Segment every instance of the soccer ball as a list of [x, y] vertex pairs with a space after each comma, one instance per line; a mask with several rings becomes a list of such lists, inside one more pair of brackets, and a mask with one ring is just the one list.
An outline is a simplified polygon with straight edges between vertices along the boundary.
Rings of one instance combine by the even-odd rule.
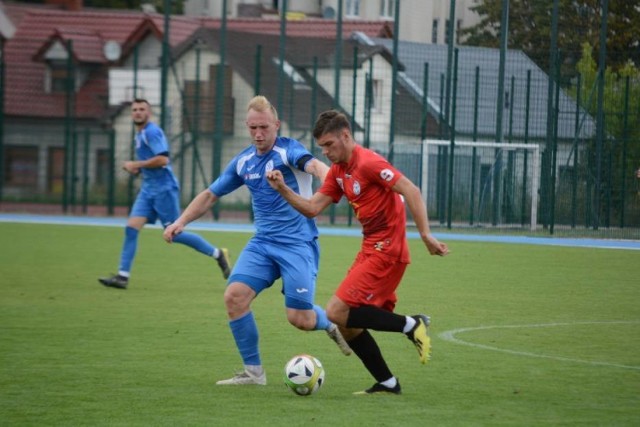
[[310, 355], [303, 354], [295, 356], [289, 360], [285, 366], [284, 373], [284, 384], [297, 395], [306, 396], [314, 394], [320, 389], [324, 382], [325, 372], [321, 362], [316, 358]]

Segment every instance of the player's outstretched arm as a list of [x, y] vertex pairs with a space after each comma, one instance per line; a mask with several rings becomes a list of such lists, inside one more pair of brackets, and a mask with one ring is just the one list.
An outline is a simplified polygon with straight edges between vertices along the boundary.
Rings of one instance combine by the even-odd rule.
[[124, 161], [122, 168], [126, 171], [133, 175], [136, 175], [140, 173], [140, 169], [144, 168], [151, 169], [160, 168], [166, 166], [169, 162], [168, 156], [162, 155], [158, 155], [146, 160]]
[[319, 160], [314, 158], [307, 163], [305, 167], [306, 172], [313, 175], [318, 178], [323, 183], [329, 170], [329, 166]]
[[164, 229], [163, 236], [164, 240], [171, 244], [174, 236], [180, 234], [189, 223], [203, 216], [214, 204], [217, 200], [217, 196], [212, 193], [209, 189], [205, 189], [193, 199], [178, 219]]
[[439, 241], [431, 234], [426, 206], [422, 199], [422, 196], [418, 187], [407, 178], [403, 176], [393, 187], [393, 190], [403, 195], [404, 198], [418, 229], [421, 238], [431, 255], [438, 255], [443, 256], [449, 253], [447, 245]]
[[320, 214], [332, 202], [331, 198], [321, 193], [316, 192], [310, 199], [306, 199], [292, 190], [291, 188], [286, 185], [281, 171], [277, 170], [273, 170], [266, 173], [266, 179], [270, 186], [275, 190], [293, 207], [306, 217], [313, 218]]

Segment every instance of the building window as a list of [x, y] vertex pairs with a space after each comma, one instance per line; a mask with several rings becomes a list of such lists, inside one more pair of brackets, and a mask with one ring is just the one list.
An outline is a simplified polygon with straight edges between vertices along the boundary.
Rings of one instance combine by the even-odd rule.
[[380, 79], [372, 79], [372, 110], [380, 110], [383, 104], [382, 100], [383, 92], [383, 81]]
[[96, 170], [95, 182], [97, 186], [106, 187], [109, 181], [110, 177], [110, 170], [111, 166], [110, 155], [110, 149], [98, 149], [96, 152]]
[[438, 30], [439, 20], [437, 19], [433, 19], [432, 24], [432, 28], [431, 41], [433, 44], [437, 44], [438, 40]]
[[67, 89], [69, 74], [68, 67], [66, 61], [49, 61], [48, 63], [45, 87], [46, 92], [51, 93], [65, 93]]
[[385, 18], [394, 18], [395, 8], [395, 0], [381, 0], [380, 3], [380, 17]]
[[444, 39], [444, 43], [448, 45], [449, 43], [449, 32], [450, 20], [446, 19], [448, 20], [445, 20], [445, 30]]
[[5, 174], [4, 181], [6, 186], [11, 186], [26, 189], [37, 189], [38, 175], [38, 147], [32, 146], [5, 146], [5, 153], [4, 168]]
[[355, 17], [359, 17], [360, 13], [360, 0], [347, 0], [345, 6], [345, 15], [348, 16]]
[[47, 189], [52, 194], [62, 194], [64, 187], [64, 170], [65, 152], [64, 148], [56, 147], [50, 147], [48, 151], [47, 183]]

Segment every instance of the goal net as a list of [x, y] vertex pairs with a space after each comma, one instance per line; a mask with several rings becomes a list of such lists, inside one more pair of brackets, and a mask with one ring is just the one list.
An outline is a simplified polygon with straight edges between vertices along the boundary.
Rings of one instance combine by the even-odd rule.
[[453, 227], [463, 226], [513, 228], [529, 228], [534, 231], [537, 226], [538, 196], [540, 165], [540, 150], [537, 144], [462, 141], [455, 141], [452, 149], [450, 141], [428, 139], [423, 141], [421, 181], [422, 195], [428, 206], [430, 220], [439, 220], [441, 224]]

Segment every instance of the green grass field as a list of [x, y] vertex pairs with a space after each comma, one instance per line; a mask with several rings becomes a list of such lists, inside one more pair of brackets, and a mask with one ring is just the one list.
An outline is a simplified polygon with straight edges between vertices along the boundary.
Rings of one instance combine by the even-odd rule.
[[[137, 426], [268, 426], [302, 425], [335, 426], [599, 425], [640, 426], [640, 253], [633, 251], [500, 244], [448, 242], [452, 253], [446, 258], [429, 257], [419, 241], [411, 241], [413, 261], [400, 288], [397, 312], [408, 314], [423, 312], [432, 315], [433, 359], [423, 367], [412, 344], [399, 334], [374, 333], [390, 366], [403, 385], [402, 396], [356, 396], [351, 394], [374, 383], [355, 356], [344, 357], [323, 332], [298, 332], [286, 322], [279, 282], [254, 302], [254, 311], [260, 328], [262, 357], [270, 383], [265, 387], [223, 387], [213, 384], [242, 367], [228, 327], [223, 302], [224, 283], [215, 262], [179, 245], [165, 245], [158, 229], [143, 230], [129, 290], [104, 289], [96, 278], [116, 271], [123, 229], [106, 227], [36, 225], [1, 223], [0, 234], [0, 425]], [[359, 237], [321, 237], [322, 253], [317, 300], [323, 306], [341, 279], [359, 247]], [[324, 363], [327, 381], [318, 394], [310, 397], [295, 397], [281, 382], [285, 362], [296, 353], [312, 353]], [[201, 232], [207, 239], [238, 254], [249, 234]]]

